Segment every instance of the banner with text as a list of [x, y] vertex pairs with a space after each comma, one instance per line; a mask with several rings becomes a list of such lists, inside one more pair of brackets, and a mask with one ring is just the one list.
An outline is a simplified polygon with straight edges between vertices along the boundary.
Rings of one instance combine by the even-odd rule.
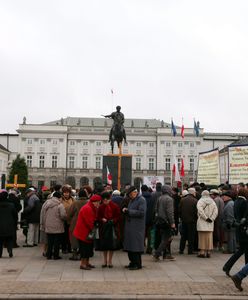
[[215, 149], [210, 151], [206, 152], [199, 153], [198, 165], [197, 182], [201, 183], [205, 183], [207, 185], [219, 185], [220, 183], [220, 172], [219, 153], [219, 149]]
[[228, 170], [229, 178], [229, 183], [232, 184], [237, 184], [241, 182], [247, 183], [248, 181], [248, 146], [247, 144], [245, 145], [229, 146], [228, 148], [229, 166]]

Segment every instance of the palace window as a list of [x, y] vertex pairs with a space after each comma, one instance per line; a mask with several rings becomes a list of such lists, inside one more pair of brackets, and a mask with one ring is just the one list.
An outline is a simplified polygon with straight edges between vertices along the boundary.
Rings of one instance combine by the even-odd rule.
[[45, 164], [45, 157], [46, 156], [42, 155], [40, 156], [39, 157], [39, 168], [44, 168]]
[[101, 157], [100, 156], [96, 156], [96, 161], [95, 159], [96, 165], [96, 169], [101, 169]]
[[57, 168], [57, 163], [58, 159], [57, 155], [52, 155], [52, 168]]
[[32, 166], [32, 155], [27, 155], [27, 167], [31, 168]]
[[138, 157], [136, 159], [136, 170], [141, 170], [141, 159], [142, 158]]
[[194, 171], [194, 158], [190, 158], [190, 171]]
[[171, 169], [171, 162], [170, 158], [165, 158], [165, 169], [166, 171], [170, 171]]
[[87, 169], [88, 167], [88, 157], [87, 156], [83, 156], [82, 159], [82, 167], [83, 169]]
[[150, 170], [154, 170], [155, 161], [154, 158], [149, 158], [148, 161], [148, 169]]
[[69, 168], [73, 168], [71, 169], [75, 168], [75, 157], [73, 156], [69, 156]]

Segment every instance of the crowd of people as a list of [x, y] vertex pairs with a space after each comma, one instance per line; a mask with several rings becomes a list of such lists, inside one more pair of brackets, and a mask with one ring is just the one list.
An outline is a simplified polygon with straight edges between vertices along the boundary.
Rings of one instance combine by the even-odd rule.
[[[76, 192], [70, 185], [56, 185], [51, 189], [41, 193], [37, 191], [35, 187], [29, 187], [25, 193], [23, 209], [20, 203], [20, 193], [15, 189], [8, 190], [0, 189], [0, 258], [5, 245], [11, 259], [13, 255], [13, 248], [18, 247], [16, 236], [16, 231], [18, 227], [18, 213], [22, 210], [20, 224], [26, 239], [23, 247], [35, 247], [39, 243], [43, 243], [42, 254], [48, 260], [57, 260], [62, 258], [61, 254], [71, 253], [70, 260], [80, 260], [80, 270], [91, 270], [95, 267], [91, 261], [95, 251], [102, 251], [102, 268], [114, 268], [113, 259], [114, 251], [122, 249], [127, 252], [129, 263], [126, 268], [130, 270], [138, 270], [142, 268], [142, 253], [149, 254], [155, 262], [165, 259], [172, 261], [176, 259], [171, 250], [171, 245], [174, 236], [180, 234], [180, 240], [178, 254], [195, 255], [199, 258], [211, 258], [214, 249], [231, 255], [223, 267], [223, 271], [231, 278], [238, 289], [242, 291], [242, 281], [248, 274], [248, 186], [242, 183], [235, 186], [224, 184], [211, 189], [203, 184], [194, 183], [189, 186], [185, 184], [181, 190], [157, 183], [154, 191], [146, 185], [142, 185], [140, 190], [133, 186], [127, 186], [124, 191], [112, 190], [110, 186], [99, 186], [93, 190], [88, 184]], [[234, 264], [244, 253], [245, 259], [245, 266], [237, 273], [231, 276], [230, 271]]]

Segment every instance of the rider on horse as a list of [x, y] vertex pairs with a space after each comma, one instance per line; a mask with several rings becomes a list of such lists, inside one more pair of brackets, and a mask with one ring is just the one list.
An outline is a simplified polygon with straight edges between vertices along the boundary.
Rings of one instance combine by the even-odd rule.
[[120, 113], [121, 107], [119, 106], [116, 107], [116, 112], [112, 112], [110, 115], [106, 115], [103, 117], [108, 118], [112, 118], [114, 122], [113, 123], [112, 127], [109, 134], [109, 141], [110, 143], [112, 138], [113, 132], [115, 127], [120, 126], [120, 130], [123, 136], [125, 143], [127, 143], [126, 140], [126, 135], [124, 127], [124, 115], [121, 111]]

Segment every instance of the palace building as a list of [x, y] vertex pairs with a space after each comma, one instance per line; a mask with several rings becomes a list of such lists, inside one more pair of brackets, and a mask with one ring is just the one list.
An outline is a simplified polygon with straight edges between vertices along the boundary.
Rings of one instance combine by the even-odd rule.
[[[44, 185], [51, 186], [57, 183], [70, 183], [74, 188], [78, 188], [84, 184], [94, 185], [102, 181], [102, 175], [105, 170], [102, 169], [103, 157], [111, 152], [111, 148], [108, 139], [112, 123], [112, 119], [98, 118], [81, 118], [69, 117], [42, 124], [29, 124], [25, 122], [20, 124], [16, 134], [0, 134], [0, 143], [8, 152], [9, 165], [19, 152], [25, 158], [28, 167], [30, 184], [40, 187]], [[198, 153], [207, 151], [217, 148], [221, 149], [234, 142], [246, 137], [246, 134], [213, 133], [204, 132], [203, 128], [199, 128], [199, 136], [195, 135], [194, 128], [185, 128], [183, 139], [180, 134], [180, 127], [176, 127], [179, 134], [173, 136], [171, 132], [171, 124], [155, 119], [126, 119], [124, 124], [128, 143], [122, 145], [122, 154], [132, 154], [132, 185], [142, 181], [145, 176], [163, 176], [165, 184], [173, 182], [172, 173], [172, 167], [175, 160], [180, 171], [182, 159], [184, 163], [185, 177], [181, 180], [187, 183], [196, 179]], [[119, 152], [115, 143], [115, 153]]]

